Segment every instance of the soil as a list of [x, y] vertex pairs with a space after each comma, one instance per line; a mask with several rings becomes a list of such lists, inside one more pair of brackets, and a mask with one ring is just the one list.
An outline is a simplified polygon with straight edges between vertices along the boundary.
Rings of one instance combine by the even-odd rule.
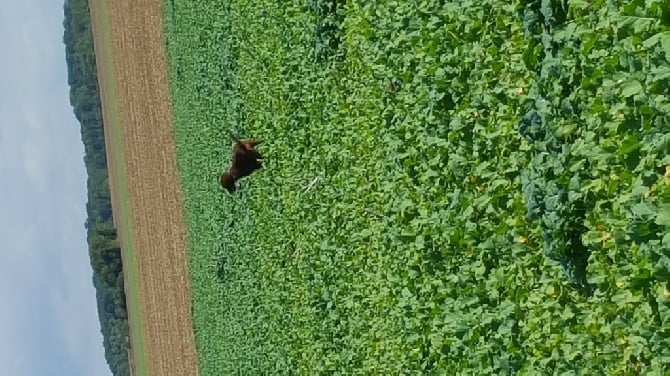
[[[138, 272], [140, 307], [128, 307], [139, 309], [146, 364], [150, 375], [198, 375], [197, 360], [191, 314], [191, 301], [187, 262], [186, 237], [171, 115], [161, 8], [161, 0], [119, 0], [106, 2], [107, 17], [111, 31], [112, 67], [105, 66], [108, 62], [101, 56], [100, 35], [96, 35], [96, 50], [101, 87], [114, 88], [118, 116], [122, 145], [106, 140], [114, 216], [119, 217], [119, 199], [128, 199], [132, 254], [124, 253], [126, 258], [132, 256]], [[110, 138], [110, 100], [101, 89], [106, 138]], [[127, 192], [117, 192], [116, 180], [120, 171], [125, 173]], [[96, 3], [103, 0], [91, 0], [93, 23], [100, 22], [101, 13], [96, 11]], [[113, 69], [114, 82], [107, 82], [103, 69]], [[116, 152], [123, 155], [124, 166], [114, 166]], [[131, 261], [124, 258], [124, 265]], [[116, 220], [117, 226], [123, 225]]]

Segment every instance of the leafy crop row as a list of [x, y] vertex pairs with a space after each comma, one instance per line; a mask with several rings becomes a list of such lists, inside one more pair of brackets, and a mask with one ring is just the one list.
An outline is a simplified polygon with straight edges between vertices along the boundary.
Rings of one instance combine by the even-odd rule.
[[[424, 372], [438, 374], [568, 374], [660, 374], [670, 367], [670, 230], [670, 104], [668, 94], [670, 41], [668, 1], [458, 1], [261, 1], [196, 2], [174, 0], [166, 1], [166, 27], [179, 162], [186, 207], [196, 336], [201, 374], [400, 374]], [[244, 137], [264, 138], [265, 168], [246, 180], [236, 197], [221, 192], [217, 178], [230, 161], [229, 129]]]

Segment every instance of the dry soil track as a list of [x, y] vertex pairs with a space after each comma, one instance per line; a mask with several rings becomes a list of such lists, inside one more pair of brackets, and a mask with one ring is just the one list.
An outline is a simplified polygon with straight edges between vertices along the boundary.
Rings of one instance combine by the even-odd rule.
[[[150, 375], [197, 375], [197, 362], [190, 310], [191, 304], [187, 265], [185, 231], [175, 153], [168, 88], [167, 71], [160, 0], [117, 0], [105, 2], [110, 30], [114, 82], [106, 83], [101, 73], [101, 84], [113, 86], [116, 90], [122, 150], [109, 150], [108, 155], [120, 152], [124, 155], [128, 204], [135, 261], [138, 269], [140, 310], [145, 357]], [[124, 195], [113, 191], [115, 216], [119, 209], [118, 199]], [[120, 146], [107, 140], [108, 148]], [[103, 98], [103, 108], [109, 104], [109, 98]], [[110, 170], [110, 179], [115, 179], [114, 172]], [[99, 63], [106, 59], [98, 56]], [[109, 108], [104, 111], [109, 116]]]

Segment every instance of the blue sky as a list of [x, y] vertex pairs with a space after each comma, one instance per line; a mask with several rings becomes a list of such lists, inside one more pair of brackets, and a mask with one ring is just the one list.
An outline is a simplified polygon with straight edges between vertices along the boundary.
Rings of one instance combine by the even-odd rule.
[[0, 166], [0, 234], [2, 238], [0, 257], [0, 376], [94, 376], [111, 374], [105, 361], [85, 237], [86, 179], [79, 125], [74, 117], [70, 104], [63, 42], [63, 3], [51, 0], [25, 0], [0, 2]]

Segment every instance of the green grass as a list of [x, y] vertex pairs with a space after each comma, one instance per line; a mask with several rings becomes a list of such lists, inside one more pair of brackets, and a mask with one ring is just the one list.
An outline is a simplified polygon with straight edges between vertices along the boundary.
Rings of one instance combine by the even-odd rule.
[[[670, 103], [663, 90], [668, 85], [667, 30], [657, 2], [616, 4], [571, 2], [569, 9], [556, 2], [437, 2], [349, 1], [338, 13], [319, 2], [237, 0], [218, 4], [172, 0], [164, 3], [179, 168], [185, 200], [195, 333], [201, 375], [316, 373], [379, 374], [547, 374], [568, 372], [590, 374], [661, 374], [670, 364], [669, 301], [670, 251], [670, 177], [663, 177], [670, 162]], [[265, 168], [243, 181], [236, 196], [226, 195], [218, 185], [218, 174], [229, 165], [229, 129], [243, 137], [262, 138]], [[340, 44], [326, 41], [340, 35]]]
[[135, 262], [133, 246], [133, 236], [130, 215], [127, 184], [120, 123], [113, 68], [113, 54], [106, 0], [98, 0], [98, 6], [102, 14], [100, 18], [101, 25], [98, 25], [104, 45], [100, 47], [103, 53], [105, 69], [99, 73], [104, 79], [105, 84], [101, 86], [101, 90], [105, 90], [107, 112], [111, 118], [106, 118], [107, 127], [111, 132], [111, 138], [114, 174], [116, 186], [111, 188], [115, 191], [120, 213], [114, 213], [117, 217], [121, 239], [121, 248], [123, 255], [124, 282], [127, 304], [128, 318], [133, 355], [132, 366], [137, 376], [149, 375], [149, 370], [147, 366], [145, 347], [142, 332], [141, 307], [140, 302], [138, 268]]

